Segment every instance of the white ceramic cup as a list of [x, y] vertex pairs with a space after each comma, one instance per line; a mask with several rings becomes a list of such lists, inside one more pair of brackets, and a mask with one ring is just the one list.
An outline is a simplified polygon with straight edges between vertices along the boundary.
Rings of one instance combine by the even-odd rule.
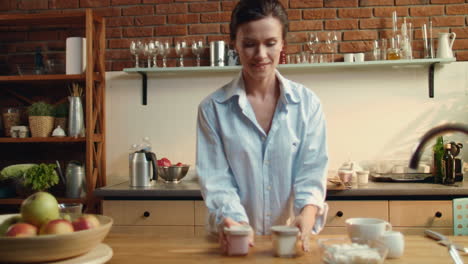
[[364, 185], [368, 184], [369, 172], [370, 171], [356, 171], [357, 177], [358, 186], [359, 185]]
[[382, 234], [377, 240], [380, 244], [388, 249], [387, 259], [388, 258], [398, 258], [402, 256], [404, 252], [405, 243], [404, 242], [404, 237], [402, 233], [401, 232], [393, 231], [387, 231]]
[[365, 53], [358, 53], [354, 54], [355, 63], [356, 62], [364, 62], [365, 59], [363, 58], [365, 57], [364, 54]]
[[344, 54], [344, 62], [354, 62], [354, 54], [352, 53], [348, 53]]
[[345, 221], [347, 229], [347, 232], [349, 237], [353, 243], [365, 244], [369, 244], [372, 240], [377, 240], [384, 232], [393, 230], [391, 224], [383, 220], [374, 218], [350, 218]]

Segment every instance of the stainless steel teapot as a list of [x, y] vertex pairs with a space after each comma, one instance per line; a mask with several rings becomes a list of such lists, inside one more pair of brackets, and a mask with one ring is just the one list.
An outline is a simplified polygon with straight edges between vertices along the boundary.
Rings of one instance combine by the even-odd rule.
[[129, 162], [130, 184], [131, 187], [142, 187], [151, 186], [151, 182], [157, 180], [158, 176], [158, 172], [156, 164], [157, 159], [155, 153], [143, 149], [129, 154]]

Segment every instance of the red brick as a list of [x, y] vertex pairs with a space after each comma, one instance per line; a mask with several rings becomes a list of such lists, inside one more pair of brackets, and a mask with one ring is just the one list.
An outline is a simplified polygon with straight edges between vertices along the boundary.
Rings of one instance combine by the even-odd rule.
[[303, 13], [303, 18], [306, 19], [332, 19], [337, 17], [337, 13], [336, 9], [329, 8], [325, 9], [324, 8], [320, 9], [316, 9], [304, 10]]
[[358, 7], [358, 0], [325, 0], [324, 2], [324, 6], [327, 7]]
[[409, 15], [409, 8], [407, 7], [376, 7], [378, 8], [374, 8], [374, 16], [377, 17], [392, 17], [392, 13], [396, 10], [397, 14], [398, 17], [407, 16]]
[[462, 4], [460, 5], [448, 5], [446, 8], [447, 15], [467, 15], [468, 13], [468, 4]]
[[111, 0], [111, 3], [109, 3], [113, 6], [120, 5], [132, 5], [141, 4], [141, 0]]
[[198, 2], [201, 0], [175, 0], [175, 2]]
[[27, 32], [13, 31], [9, 31], [7, 32], [1, 32], [1, 36], [2, 42], [5, 41], [23, 41], [27, 39]]
[[106, 51], [106, 59], [109, 60], [119, 60], [128, 59], [126, 60], [134, 59], [134, 56], [130, 53], [128, 49], [111, 49]]
[[68, 8], [74, 9], [79, 8], [79, 0], [51, 0], [49, 3], [49, 7], [52, 9], [70, 9]]
[[105, 7], [110, 6], [110, 0], [80, 0], [80, 7], [83, 8], [100, 7]]
[[456, 34], [457, 38], [468, 38], [468, 27], [462, 27], [460, 28], [453, 28], [452, 27], [451, 32], [454, 32]]
[[323, 0], [290, 0], [289, 7], [290, 8], [306, 8], [319, 7], [323, 7]]
[[392, 22], [391, 18], [373, 18], [369, 19], [361, 19], [359, 22], [359, 28], [362, 29], [376, 29], [391, 28], [392, 26]]
[[[108, 49], [116, 49], [129, 48], [131, 43], [132, 39], [110, 39], [108, 42]], [[140, 40], [142, 39], [137, 39]]]
[[360, 31], [347, 31], [343, 33], [343, 40], [347, 41], [350, 40], [373, 40], [378, 39], [378, 31], [362, 30]]
[[289, 0], [279, 0], [279, 1], [283, 6], [285, 9], [289, 9]]
[[121, 71], [126, 68], [130, 68], [135, 67], [135, 62], [133, 61], [113, 61], [112, 60], [110, 69], [109, 70], [106, 66], [106, 70], [115, 71]]
[[360, 6], [377, 6], [394, 5], [394, 0], [361, 0], [360, 2]]
[[290, 20], [300, 20], [301, 18], [301, 10], [293, 9], [288, 9], [287, 12], [289, 21]]
[[202, 13], [207, 12], [214, 12], [219, 11], [219, 3], [217, 2], [209, 2], [207, 3], [191, 3], [189, 6], [189, 11], [192, 12]]
[[222, 1], [221, 4], [221, 10], [224, 11], [232, 11], [237, 3], [239, 1]]
[[456, 40], [453, 45], [453, 50], [467, 50], [468, 48], [468, 39], [456, 39]]
[[149, 15], [153, 15], [154, 13], [154, 7], [152, 6], [144, 5], [140, 5], [138, 6], [134, 6], [123, 8], [122, 9], [122, 15], [125, 16], [136, 16]]
[[208, 35], [207, 37], [207, 41], [208, 43], [214, 41], [225, 41], [227, 43], [231, 42], [230, 41], [229, 36], [225, 35]]
[[444, 4], [459, 3], [463, 3], [466, 1], [464, 0], [431, 0], [431, 3], [434, 4]]
[[445, 16], [443, 17], [433, 17], [433, 25], [434, 27], [453, 26], [461, 26], [465, 25], [465, 18], [462, 16]]
[[123, 32], [123, 36], [126, 37], [148, 37], [153, 36], [153, 28], [151, 27], [132, 27], [130, 28], [124, 28]]
[[107, 28], [106, 31], [106, 39], [113, 38], [122, 38], [122, 28]]
[[[434, 28], [433, 31], [433, 38], [436, 39], [438, 38], [438, 34], [448, 32], [448, 30], [443, 28]], [[415, 30], [414, 35], [414, 39], [423, 39], [422, 29], [420, 28], [419, 28]], [[430, 38], [430, 34], [428, 31], [428, 38]]]
[[150, 25], [162, 25], [166, 23], [166, 16], [138, 16], [136, 17], [135, 18], [135, 25], [143, 25], [141, 26]]
[[289, 25], [289, 30], [291, 31], [295, 31], [314, 30], [319, 30], [323, 29], [323, 26], [322, 21], [304, 20], [302, 21], [291, 21]]
[[7, 50], [13, 53], [16, 52], [20, 53], [25, 52], [34, 52], [37, 46], [41, 46], [34, 42], [19, 42], [17, 43], [12, 43], [11, 45], [7, 45]]
[[95, 8], [93, 9], [94, 13], [100, 16], [105, 17], [116, 17], [120, 16], [122, 12], [120, 8], [112, 7], [108, 7], [110, 8]]
[[173, 0], [143, 0], [143, 4], [163, 4], [172, 3], [175, 1]]
[[224, 34], [230, 34], [230, 31], [229, 24], [221, 24], [221, 33]]
[[414, 17], [421, 16], [429, 16], [444, 15], [444, 6], [440, 5], [435, 5], [431, 6], [425, 5], [427, 6], [423, 6], [411, 7], [410, 10], [410, 15]]
[[156, 8], [156, 14], [168, 14], [183, 13], [187, 13], [187, 4], [177, 3], [179, 4], [165, 4], [157, 5]]
[[213, 13], [201, 14], [201, 18], [200, 19], [201, 23], [213, 23], [226, 22], [230, 22], [231, 18], [231, 13], [227, 12], [222, 12], [224, 13]]
[[174, 15], [168, 15], [168, 24], [189, 24], [198, 23], [200, 22], [199, 15], [200, 14], [178, 14]]
[[372, 16], [372, 9], [370, 8], [353, 8], [351, 9], [347, 8], [345, 9], [339, 9], [338, 12], [338, 17], [343, 18], [368, 18]]
[[38, 41], [57, 40], [58, 38], [58, 32], [54, 30], [55, 31], [33, 31], [28, 33], [28, 40]]
[[132, 17], [109, 17], [111, 18], [106, 18], [106, 25], [110, 27], [123, 26], [129, 26], [134, 25], [134, 18]]
[[357, 29], [358, 27], [358, 20], [356, 19], [349, 19], [345, 20], [329, 20], [325, 21], [325, 29], [329, 30], [346, 29]]
[[220, 24], [197, 24], [193, 25], [189, 25], [189, 33], [192, 34], [199, 34], [216, 33], [220, 33]]
[[48, 0], [20, 0], [18, 4], [18, 9], [23, 10], [31, 10], [44, 9], [48, 9]]
[[158, 36], [168, 36], [183, 35], [187, 35], [187, 27], [184, 25], [171, 25], [167, 26], [156, 26], [155, 29], [155, 35]]
[[289, 54], [295, 54], [301, 51], [302, 51], [302, 49], [301, 45], [294, 45], [290, 43], [288, 43], [286, 47], [286, 53]]
[[0, 11], [6, 11], [17, 10], [17, 1], [15, 0], [0, 0]]
[[373, 46], [372, 41], [361, 41], [357, 42], [343, 42], [341, 43], [339, 48], [339, 52], [343, 53], [358, 52], [367, 52], [371, 50], [372, 50]]
[[287, 36], [287, 42], [290, 43], [305, 43], [307, 40], [307, 32], [289, 32], [289, 33]]
[[427, 4], [428, 0], [395, 0], [395, 4], [398, 5], [422, 5]]
[[455, 52], [456, 60], [459, 61], [468, 61], [468, 51], [457, 51]]

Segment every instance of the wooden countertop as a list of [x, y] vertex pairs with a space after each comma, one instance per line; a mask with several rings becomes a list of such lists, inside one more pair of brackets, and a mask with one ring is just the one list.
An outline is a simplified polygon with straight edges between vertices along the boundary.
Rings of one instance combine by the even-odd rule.
[[[205, 237], [184, 238], [168, 237], [152, 237], [110, 233], [104, 242], [112, 247], [114, 254], [108, 264], [129, 264], [136, 263], [140, 264], [149, 263], [179, 264], [194, 263], [198, 264], [234, 263], [238, 264], [247, 263], [263, 264], [278, 263], [300, 263], [315, 264], [322, 263], [320, 252], [316, 242], [317, 238], [345, 237], [334, 235], [321, 235], [312, 238], [311, 248], [311, 252], [301, 253], [297, 258], [277, 258], [273, 256], [271, 237], [267, 236], [257, 236], [255, 242], [255, 247], [250, 250], [249, 255], [242, 257], [230, 257], [221, 255], [216, 240]], [[405, 236], [405, 252], [402, 258], [396, 259], [387, 259], [384, 263], [393, 264], [432, 264], [453, 263], [448, 252], [447, 248], [438, 244], [433, 240], [429, 238], [421, 236]], [[453, 241], [468, 246], [468, 236], [449, 237]], [[466, 264], [468, 262], [468, 255], [461, 256]]]

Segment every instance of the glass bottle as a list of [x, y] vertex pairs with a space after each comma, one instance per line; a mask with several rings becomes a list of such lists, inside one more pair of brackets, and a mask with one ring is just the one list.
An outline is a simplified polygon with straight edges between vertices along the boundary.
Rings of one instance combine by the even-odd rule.
[[400, 50], [398, 46], [398, 38], [391, 38], [390, 41], [390, 47], [387, 51], [387, 59], [390, 60], [399, 60], [400, 58]]
[[442, 171], [444, 182], [444, 184], [448, 184], [448, 185], [456, 183], [455, 182], [455, 169], [454, 171], [455, 163], [454, 158], [451, 152], [451, 145], [452, 144], [448, 143], [444, 145], [444, 153], [442, 161]]
[[444, 154], [444, 150], [443, 137], [439, 136], [436, 141], [436, 143], [433, 147], [433, 169], [434, 183], [442, 183], [443, 181], [443, 177], [441, 169], [442, 169], [442, 159]]

